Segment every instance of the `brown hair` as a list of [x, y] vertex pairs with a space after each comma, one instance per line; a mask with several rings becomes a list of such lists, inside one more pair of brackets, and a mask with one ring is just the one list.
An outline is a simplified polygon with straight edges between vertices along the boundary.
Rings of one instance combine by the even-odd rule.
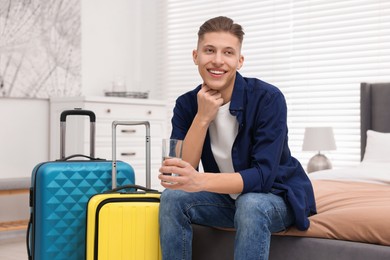
[[202, 40], [204, 35], [207, 33], [212, 32], [228, 32], [232, 34], [238, 38], [240, 43], [241, 44], [242, 44], [244, 33], [241, 25], [234, 23], [232, 19], [223, 16], [219, 16], [219, 17], [212, 18], [208, 20], [200, 26], [198, 33], [198, 41]]

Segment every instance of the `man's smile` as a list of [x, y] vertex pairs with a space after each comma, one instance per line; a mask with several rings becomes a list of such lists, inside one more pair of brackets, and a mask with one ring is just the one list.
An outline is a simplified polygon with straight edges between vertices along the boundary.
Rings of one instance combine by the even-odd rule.
[[226, 71], [222, 70], [220, 70], [208, 69], [208, 72], [212, 73], [210, 74], [218, 75], [222, 75], [226, 73]]

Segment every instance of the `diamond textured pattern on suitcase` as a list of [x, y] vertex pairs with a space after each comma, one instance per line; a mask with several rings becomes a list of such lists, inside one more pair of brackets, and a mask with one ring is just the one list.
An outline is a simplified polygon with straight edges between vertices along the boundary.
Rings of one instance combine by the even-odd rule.
[[[36, 213], [36, 232], [41, 232], [42, 241], [36, 242], [41, 244], [36, 246], [37, 260], [41, 253], [48, 259], [85, 259], [85, 236], [86, 208], [89, 198], [93, 195], [102, 192], [111, 188], [111, 162], [101, 162], [84, 164], [67, 162], [63, 164], [56, 162], [54, 167], [49, 163], [42, 165], [38, 171], [46, 172], [43, 174], [37, 174], [36, 178], [42, 179], [37, 183], [36, 192], [36, 201], [41, 201], [35, 205], [37, 206]], [[118, 180], [119, 185], [134, 184], [134, 174], [129, 173], [129, 165], [125, 168], [125, 164], [118, 164]], [[55, 169], [58, 171], [55, 174], [49, 172]], [[43, 212], [40, 217], [39, 212]]]

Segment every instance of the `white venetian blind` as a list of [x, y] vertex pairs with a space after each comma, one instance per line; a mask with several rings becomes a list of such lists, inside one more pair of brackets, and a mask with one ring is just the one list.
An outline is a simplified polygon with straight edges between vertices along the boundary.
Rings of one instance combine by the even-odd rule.
[[202, 83], [192, 59], [192, 50], [196, 47], [198, 27], [207, 19], [221, 15], [228, 16], [243, 26], [245, 33], [242, 53], [245, 57], [244, 65], [240, 72], [247, 77], [257, 77], [275, 85], [284, 92], [288, 105], [289, 143], [293, 155], [299, 159], [304, 166], [315, 152], [302, 152], [304, 127], [321, 126], [330, 126], [334, 128], [337, 150], [324, 152], [331, 160], [334, 168], [344, 167], [356, 164], [360, 159], [360, 82], [383, 82], [390, 81], [390, 1], [384, 0], [361, 1], [357, 0], [328, 0], [306, 1], [302, 0], [278, 1], [232, 1], [166, 0], [164, 8], [163, 22], [165, 42], [163, 49], [165, 54], [161, 64], [163, 69], [162, 81], [163, 87], [167, 92], [168, 105], [171, 111], [176, 97]]

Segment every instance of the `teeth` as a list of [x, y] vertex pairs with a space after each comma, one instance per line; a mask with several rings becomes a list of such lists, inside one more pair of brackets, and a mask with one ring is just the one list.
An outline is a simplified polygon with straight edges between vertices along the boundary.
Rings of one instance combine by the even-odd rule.
[[222, 71], [210, 70], [211, 73], [215, 74], [219, 74], [220, 75], [224, 74], [224, 71]]

